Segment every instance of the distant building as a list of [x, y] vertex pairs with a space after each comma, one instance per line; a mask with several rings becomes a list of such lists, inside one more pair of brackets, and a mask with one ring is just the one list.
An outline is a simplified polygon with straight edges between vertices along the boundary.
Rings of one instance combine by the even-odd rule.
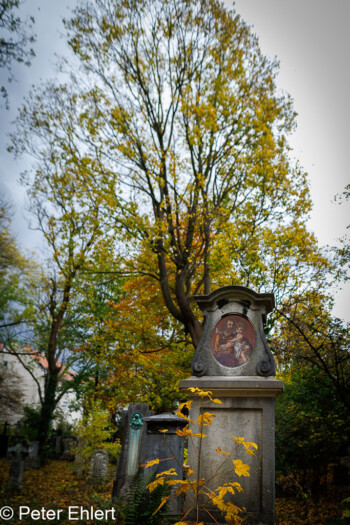
[[[0, 342], [0, 423], [8, 422], [11, 425], [16, 424], [23, 416], [23, 405], [29, 405], [33, 407], [40, 407], [40, 400], [38, 390], [38, 382], [43, 390], [46, 372], [48, 368], [48, 364], [45, 355], [38, 352], [27, 346], [19, 350], [19, 358], [15, 355], [9, 353], [4, 345]], [[80, 418], [82, 414], [81, 412], [71, 408], [71, 406], [76, 400], [76, 396], [74, 390], [69, 390], [60, 400], [56, 409], [62, 412], [64, 420], [71, 423]], [[70, 370], [65, 370], [63, 376], [63, 380], [73, 380], [76, 373]], [[20, 358], [26, 366], [20, 362]]]

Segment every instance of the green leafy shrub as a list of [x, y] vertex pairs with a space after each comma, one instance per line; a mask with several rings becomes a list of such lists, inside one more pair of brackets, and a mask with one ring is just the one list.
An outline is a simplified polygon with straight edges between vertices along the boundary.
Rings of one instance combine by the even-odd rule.
[[84, 415], [82, 419], [75, 424], [73, 428], [73, 434], [77, 439], [77, 445], [72, 448], [72, 452], [79, 456], [85, 472], [94, 451], [99, 450], [104, 450], [108, 452], [111, 459], [116, 461], [119, 455], [121, 447], [119, 440], [113, 440], [115, 430], [111, 424], [110, 415], [107, 409], [103, 408], [101, 400], [97, 400], [92, 403], [88, 412]]
[[322, 479], [326, 475], [329, 465], [338, 462], [340, 457], [345, 454], [349, 443], [349, 415], [344, 411], [344, 407], [330, 379], [315, 367], [295, 365], [283, 373], [281, 377], [285, 384], [285, 393], [276, 400], [276, 466], [279, 473], [286, 475], [295, 474], [297, 480], [306, 492], [310, 490], [312, 495], [317, 495]]

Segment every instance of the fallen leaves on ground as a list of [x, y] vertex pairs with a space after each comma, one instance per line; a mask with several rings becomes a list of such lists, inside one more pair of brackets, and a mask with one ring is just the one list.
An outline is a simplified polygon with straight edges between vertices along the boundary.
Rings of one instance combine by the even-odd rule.
[[332, 487], [327, 495], [326, 494], [319, 499], [318, 503], [313, 502], [308, 499], [304, 499], [294, 497], [276, 498], [276, 521], [277, 525], [341, 525], [346, 523], [341, 519], [343, 507], [341, 502], [346, 496], [347, 492], [342, 489], [336, 490]]
[[[0, 507], [7, 505], [14, 508], [16, 517], [19, 505], [26, 505], [33, 509], [67, 509], [72, 505], [90, 509], [92, 505], [95, 509], [112, 508], [111, 497], [113, 475], [116, 467], [111, 467], [109, 480], [94, 485], [87, 477], [80, 478], [73, 473], [73, 464], [65, 461], [57, 460], [50, 461], [44, 466], [37, 470], [24, 471], [23, 487], [18, 491], [9, 491], [6, 487], [10, 466], [10, 462], [0, 458]], [[299, 498], [276, 498], [276, 524], [281, 525], [328, 525], [341, 522], [342, 509], [341, 502], [348, 494], [344, 489], [337, 491], [333, 489], [321, 498], [317, 504]], [[63, 519], [50, 521], [50, 523], [64, 525], [70, 523], [64, 514]], [[21, 520], [21, 524], [25, 525], [41, 523], [28, 517]], [[79, 525], [96, 525], [96, 520], [88, 521], [73, 521]], [[116, 509], [116, 515], [120, 514]], [[103, 521], [104, 525], [109, 521]]]
[[[58, 523], [62, 525], [69, 522], [67, 516], [67, 510], [69, 506], [80, 506], [88, 510], [92, 506], [96, 509], [105, 509], [114, 507], [111, 500], [113, 474], [116, 466], [111, 466], [109, 479], [105, 481], [92, 482], [87, 476], [83, 478], [77, 477], [73, 471], [73, 464], [66, 461], [56, 460], [49, 461], [45, 466], [35, 470], [29, 470], [24, 472], [22, 488], [18, 490], [11, 490], [6, 488], [10, 467], [10, 462], [0, 458], [0, 507], [9, 506], [13, 508], [17, 517], [19, 506], [27, 506], [31, 509], [64, 509], [59, 520], [50, 520], [50, 523]], [[73, 522], [81, 525], [96, 524], [95, 520], [78, 520]], [[21, 524], [30, 524], [39, 522], [28, 517], [21, 520]], [[103, 521], [104, 525], [109, 522]]]

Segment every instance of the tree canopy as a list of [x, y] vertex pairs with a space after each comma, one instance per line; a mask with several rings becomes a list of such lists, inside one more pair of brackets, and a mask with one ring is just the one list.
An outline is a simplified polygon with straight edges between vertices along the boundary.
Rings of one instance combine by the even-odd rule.
[[[311, 206], [305, 172], [290, 161], [287, 137], [296, 122], [290, 98], [276, 91], [275, 79], [279, 67], [261, 54], [256, 37], [235, 11], [226, 9], [220, 1], [156, 0], [133, 1], [99, 0], [81, 2], [66, 22], [71, 48], [81, 62], [81, 74], [72, 73], [70, 83], [59, 87], [52, 85], [34, 92], [21, 112], [14, 144], [16, 149], [33, 149], [48, 169], [59, 159], [65, 163], [64, 175], [69, 187], [84, 188], [78, 195], [83, 199], [95, 199], [108, 215], [110, 228], [117, 232], [125, 272], [151, 275], [158, 283], [167, 309], [191, 337], [193, 345], [197, 346], [202, 330], [201, 321], [193, 303], [193, 296], [224, 284], [245, 284], [261, 291], [274, 291], [279, 297], [299, 289], [313, 278], [326, 279], [327, 262], [304, 224]], [[149, 256], [139, 258], [144, 251]]]
[[[0, 68], [6, 68], [9, 75], [9, 81], [13, 81], [13, 75], [12, 68], [13, 62], [22, 63], [29, 66], [33, 57], [35, 56], [34, 50], [31, 46], [35, 41], [35, 37], [31, 30], [34, 23], [33, 16], [26, 20], [22, 20], [17, 14], [16, 11], [20, 6], [22, 2], [19, 0], [0, 0], [0, 27], [1, 31], [0, 44]], [[5, 86], [1, 86], [0, 90], [3, 97], [7, 100], [8, 95]]]
[[[73, 281], [87, 282], [87, 275], [97, 287], [103, 287], [103, 279], [93, 279], [91, 275], [104, 275], [106, 280], [118, 278], [119, 282], [110, 299], [116, 318], [106, 314], [106, 297], [100, 305], [95, 292], [80, 303], [80, 318], [91, 334], [85, 348], [99, 349], [101, 335], [106, 355], [115, 347], [117, 355], [125, 354], [125, 347], [139, 352], [158, 352], [160, 348], [187, 348], [188, 336], [195, 347], [202, 333], [202, 321], [192, 296], [226, 284], [243, 284], [260, 291], [274, 292], [281, 312], [287, 300], [324, 287], [335, 265], [319, 248], [316, 239], [306, 226], [311, 204], [306, 174], [290, 158], [288, 135], [295, 127], [295, 115], [290, 97], [276, 90], [277, 64], [261, 54], [256, 36], [234, 10], [228, 10], [221, 1], [157, 0], [128, 1], [112, 0], [81, 1], [66, 25], [70, 45], [82, 67], [70, 71], [70, 80], [61, 85], [50, 83], [33, 89], [20, 111], [12, 141], [14, 153], [28, 152], [35, 158], [34, 173], [26, 178], [38, 225], [50, 246], [64, 292], [62, 302], [55, 302], [54, 324], [60, 324], [71, 300]], [[81, 304], [90, 304], [95, 331], [82, 314]], [[144, 309], [144, 301], [152, 292], [153, 308]], [[82, 297], [75, 288], [73, 305], [77, 306]], [[127, 307], [133, 308], [134, 319], [127, 315]], [[138, 368], [134, 359], [129, 372]]]

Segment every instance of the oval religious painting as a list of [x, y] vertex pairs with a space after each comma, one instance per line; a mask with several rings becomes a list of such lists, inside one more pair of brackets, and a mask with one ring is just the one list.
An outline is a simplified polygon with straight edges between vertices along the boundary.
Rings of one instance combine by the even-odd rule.
[[213, 354], [216, 359], [221, 365], [229, 367], [235, 367], [240, 366], [248, 362], [254, 349], [255, 341], [255, 333], [252, 325], [247, 319], [237, 314], [232, 314], [224, 317], [217, 322], [213, 330], [211, 338], [211, 346]]

